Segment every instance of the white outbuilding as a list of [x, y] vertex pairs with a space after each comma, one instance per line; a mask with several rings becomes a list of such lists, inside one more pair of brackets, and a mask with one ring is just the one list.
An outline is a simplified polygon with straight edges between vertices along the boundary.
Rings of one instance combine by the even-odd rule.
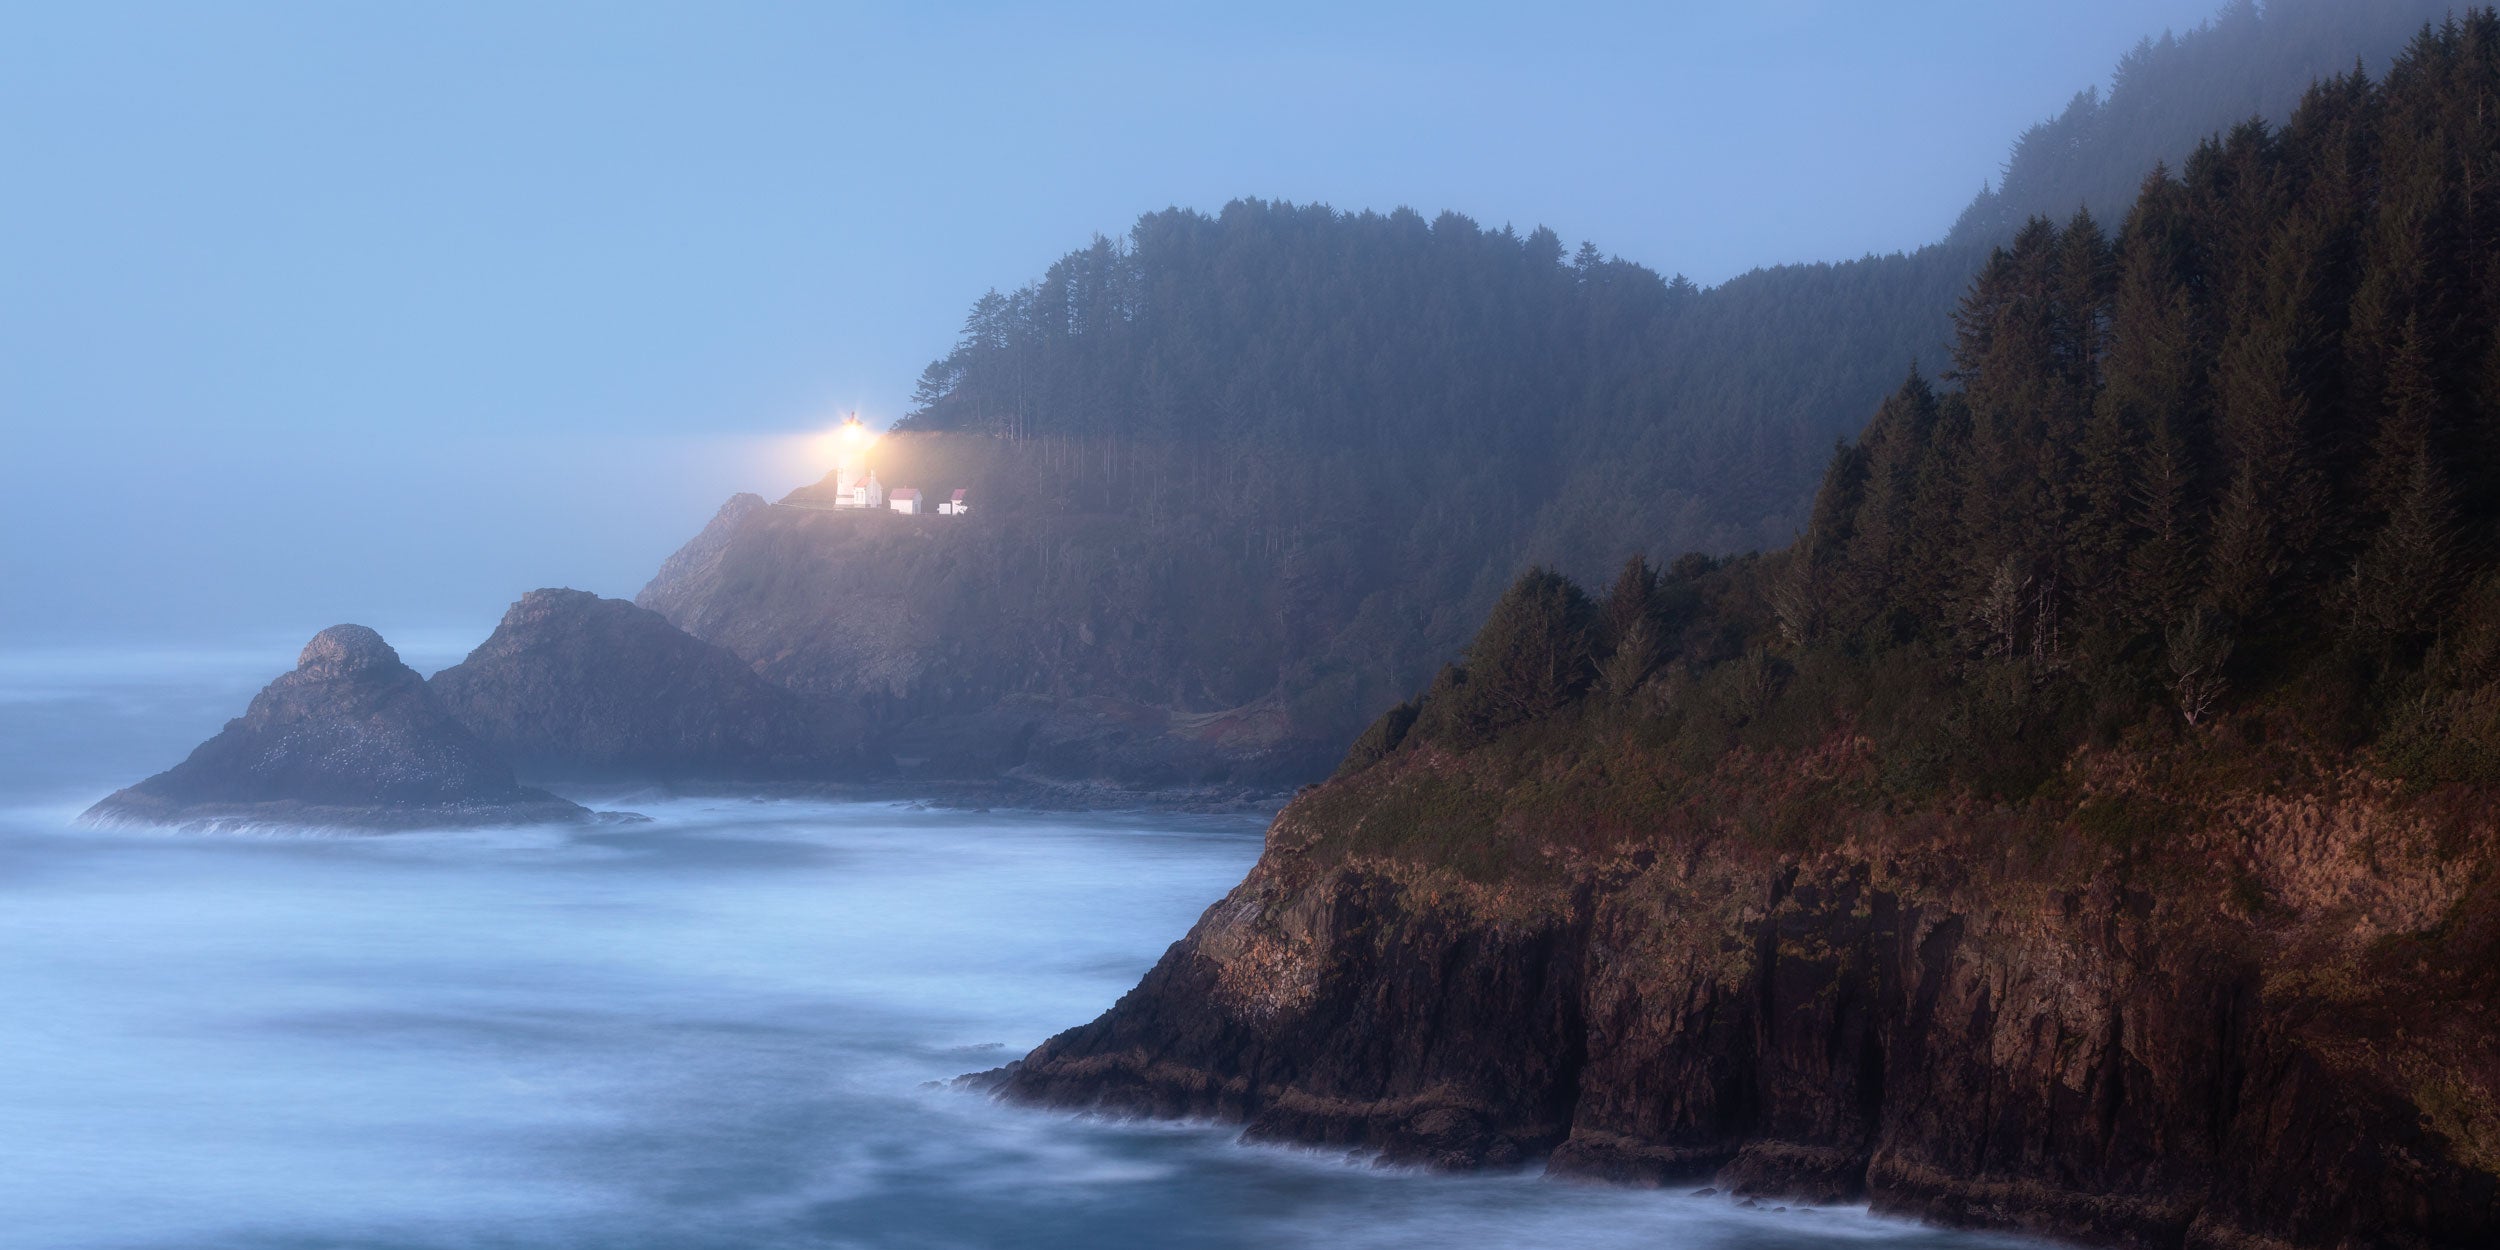
[[854, 480], [846, 481], [837, 504], [853, 508], [872, 509], [886, 506], [886, 491], [872, 470]]
[[922, 507], [922, 494], [915, 488], [905, 487], [894, 490], [889, 497], [890, 506], [894, 511], [908, 515], [920, 515]]

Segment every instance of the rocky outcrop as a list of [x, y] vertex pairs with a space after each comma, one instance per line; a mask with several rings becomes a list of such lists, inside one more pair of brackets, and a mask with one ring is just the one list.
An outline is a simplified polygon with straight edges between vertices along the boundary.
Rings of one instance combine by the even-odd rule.
[[[771, 683], [854, 714], [874, 745], [910, 778], [955, 779], [1006, 775], [1051, 783], [1104, 783], [1123, 787], [1230, 786], [1278, 789], [1325, 774], [1345, 741], [1376, 708], [1351, 697], [1340, 711], [1315, 716], [1278, 693], [1277, 674], [1293, 658], [1243, 631], [1243, 588], [1214, 579], [1182, 596], [1136, 577], [1139, 562], [1174, 565], [1173, 579], [1222, 562], [1155, 555], [1132, 527], [1098, 518], [977, 512], [965, 519], [832, 509], [829, 492], [810, 487], [771, 507], [734, 500], [635, 599], [686, 633], [732, 653]], [[955, 480], [932, 468], [926, 480]]]
[[322, 631], [302, 650], [297, 667], [260, 691], [247, 710], [175, 767], [112, 795], [90, 808], [81, 819], [90, 823], [167, 825], [199, 829], [294, 826], [388, 829], [493, 826], [590, 819], [591, 813], [576, 804], [518, 783], [510, 767], [460, 724], [378, 633], [360, 625], [338, 625]]
[[678, 601], [711, 578], [746, 520], [770, 506], [764, 498], [751, 492], [739, 492], [726, 501], [702, 530], [664, 561], [639, 600], [642, 606], [666, 613], [671, 606], [683, 606]]
[[[1869, 1200], [1883, 1210], [2134, 1247], [2461, 1247], [2500, 1244], [2500, 811], [2490, 794], [2454, 789], [2418, 794], [2319, 761], [2196, 777], [2096, 755], [2074, 765], [2083, 801], [2054, 816], [1995, 808], [1906, 813], [1818, 803], [1827, 824], [1800, 848], [1688, 803], [1628, 827], [1622, 807], [1540, 799], [1504, 810], [1463, 758], [1427, 750], [1304, 794], [1276, 820], [1259, 866], [1103, 1018], [1058, 1036], [994, 1079], [1007, 1095], [1043, 1103], [1240, 1120], [1257, 1136], [1375, 1148], [1392, 1158], [1463, 1167], [1545, 1157], [1554, 1171], [1644, 1183], [1693, 1182], [1814, 1201]], [[1831, 761], [1752, 760], [1750, 776], [1718, 779], [1754, 818], [1787, 777]]]
[[491, 636], [460, 664], [437, 673], [429, 683], [453, 716], [527, 778], [648, 781], [849, 779], [872, 771], [860, 748], [860, 730], [823, 701], [810, 700], [762, 679], [731, 653], [687, 635], [650, 610], [574, 589], [532, 590], [509, 609]]

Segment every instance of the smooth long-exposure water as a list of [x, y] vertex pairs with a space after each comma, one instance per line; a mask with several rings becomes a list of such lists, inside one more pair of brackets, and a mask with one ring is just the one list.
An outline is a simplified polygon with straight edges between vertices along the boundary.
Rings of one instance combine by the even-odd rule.
[[1256, 857], [1260, 822], [1237, 818], [978, 814], [889, 805], [693, 800], [630, 803], [654, 822], [589, 830], [243, 838], [73, 830], [69, 818], [108, 789], [170, 764], [290, 661], [284, 647], [213, 654], [0, 654], [0, 1247], [272, 1248], [1153, 1247], [1645, 1247], [1980, 1246], [1990, 1243], [1841, 1210], [1752, 1212], [1721, 1199], [1551, 1183], [1529, 1174], [1451, 1177], [1371, 1167], [1338, 1155], [1241, 1145], [1225, 1127], [1116, 1122], [1006, 1107], [935, 1082], [998, 1064], [1108, 1006]]

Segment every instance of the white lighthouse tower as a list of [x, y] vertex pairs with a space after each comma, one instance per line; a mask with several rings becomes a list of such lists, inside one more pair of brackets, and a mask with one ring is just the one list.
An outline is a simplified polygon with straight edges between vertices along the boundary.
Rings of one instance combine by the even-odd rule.
[[869, 461], [869, 450], [876, 441], [876, 435], [865, 427], [855, 412], [837, 430], [836, 507], [881, 509], [885, 504], [885, 493]]

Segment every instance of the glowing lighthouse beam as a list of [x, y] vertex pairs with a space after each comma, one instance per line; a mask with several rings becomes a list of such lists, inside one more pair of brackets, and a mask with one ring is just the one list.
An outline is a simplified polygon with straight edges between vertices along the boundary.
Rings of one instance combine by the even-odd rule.
[[835, 506], [871, 508], [882, 506], [881, 489], [875, 478], [869, 455], [870, 450], [879, 440], [879, 434], [865, 426], [855, 412], [825, 437], [836, 465], [830, 479], [836, 496]]
[[881, 435], [865, 426], [857, 415], [854, 414], [814, 440], [821, 456], [834, 463], [837, 472], [848, 467], [857, 467], [858, 460], [870, 447], [880, 441]]

